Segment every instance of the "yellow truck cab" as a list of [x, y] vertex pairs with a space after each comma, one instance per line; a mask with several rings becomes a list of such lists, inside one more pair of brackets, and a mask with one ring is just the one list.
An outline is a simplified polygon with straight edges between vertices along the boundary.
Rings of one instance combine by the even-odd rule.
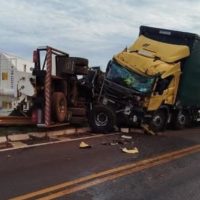
[[[149, 77], [148, 85], [152, 87], [149, 88], [150, 96], [145, 99], [143, 106], [149, 111], [154, 111], [158, 109], [162, 104], [173, 105], [175, 101], [178, 88], [181, 71], [180, 60], [184, 58], [189, 56], [190, 52], [188, 47], [183, 45], [176, 45], [168, 44], [149, 39], [145, 36], [141, 35], [134, 44], [127, 49], [127, 50], [120, 53], [113, 57], [117, 63], [126, 68], [134, 73], [138, 74], [142, 77]], [[142, 92], [142, 90], [145, 91], [144, 84], [145, 83], [137, 85], [133, 77], [132, 82], [128, 85], [131, 87]], [[156, 84], [153, 84], [155, 80]]]
[[[200, 103], [200, 95], [195, 96], [191, 95], [191, 89], [197, 89], [200, 93], [200, 84], [196, 83], [198, 79], [194, 79], [195, 83], [193, 83], [192, 74], [196, 73], [200, 76], [200, 62], [198, 61], [200, 54], [200, 41], [199, 36], [195, 34], [156, 28], [151, 27], [141, 26], [139, 36], [135, 42], [129, 47], [114, 56], [107, 66], [105, 79], [102, 88], [99, 99], [99, 104], [93, 110], [93, 119], [92, 126], [94, 130], [101, 131], [111, 130], [113, 126], [118, 125], [125, 124], [129, 126], [136, 125], [147, 124], [149, 129], [155, 132], [164, 130], [167, 124], [170, 123], [176, 128], [183, 128], [191, 122], [198, 119]], [[189, 99], [186, 95], [192, 96]]]

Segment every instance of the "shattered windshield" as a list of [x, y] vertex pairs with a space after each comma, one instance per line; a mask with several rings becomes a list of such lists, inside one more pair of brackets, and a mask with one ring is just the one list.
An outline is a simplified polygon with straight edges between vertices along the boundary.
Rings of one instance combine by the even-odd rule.
[[121, 85], [131, 89], [133, 89], [140, 92], [147, 93], [151, 92], [153, 81], [154, 83], [154, 77], [149, 77], [140, 75], [125, 68], [121, 66], [114, 62], [113, 61], [110, 65], [109, 70], [106, 77], [107, 77], [107, 79]]

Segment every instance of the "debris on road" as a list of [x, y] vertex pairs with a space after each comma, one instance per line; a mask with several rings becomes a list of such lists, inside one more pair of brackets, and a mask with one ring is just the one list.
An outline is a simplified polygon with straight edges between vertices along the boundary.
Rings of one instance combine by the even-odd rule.
[[130, 131], [130, 129], [128, 128], [122, 128], [119, 130], [123, 133], [129, 133]]
[[127, 143], [121, 139], [115, 139], [111, 141], [104, 141], [100, 144], [104, 145], [108, 145], [112, 146], [119, 145], [123, 145]]
[[110, 140], [106, 140], [101, 142], [102, 145], [107, 145], [111, 146], [120, 145], [124, 146], [122, 145], [132, 144], [134, 143], [133, 138], [134, 137], [126, 135], [122, 135], [114, 139]]
[[82, 141], [79, 146], [79, 148], [91, 148], [91, 145], [88, 144]]
[[150, 131], [149, 125], [145, 124], [143, 124], [142, 123], [141, 128], [143, 128], [144, 132], [145, 130], [146, 132], [151, 134], [152, 135], [156, 135], [156, 133], [151, 130]]
[[130, 140], [131, 138], [132, 140], [132, 136], [122, 135], [121, 138]]
[[114, 141], [109, 144], [112, 146], [114, 146], [120, 144], [116, 141], [115, 143]]
[[139, 153], [139, 151], [137, 147], [131, 148], [133, 149], [128, 149], [125, 147], [126, 148], [122, 148], [122, 150], [124, 153], [133, 154]]

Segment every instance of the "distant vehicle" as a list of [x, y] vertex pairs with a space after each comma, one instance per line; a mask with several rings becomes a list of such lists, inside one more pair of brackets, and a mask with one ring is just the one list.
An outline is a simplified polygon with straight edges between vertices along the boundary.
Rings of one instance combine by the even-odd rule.
[[169, 123], [176, 129], [181, 129], [192, 124], [200, 120], [199, 116], [200, 102], [200, 37], [196, 34], [144, 26], [140, 26], [140, 35], [133, 45], [114, 56], [108, 64], [106, 71], [105, 78], [99, 97], [99, 103], [93, 107], [92, 116], [90, 122], [92, 129], [99, 132], [111, 131], [115, 125], [126, 124], [129, 126], [138, 126], [142, 124], [147, 124], [149, 129], [155, 132], [163, 131]]

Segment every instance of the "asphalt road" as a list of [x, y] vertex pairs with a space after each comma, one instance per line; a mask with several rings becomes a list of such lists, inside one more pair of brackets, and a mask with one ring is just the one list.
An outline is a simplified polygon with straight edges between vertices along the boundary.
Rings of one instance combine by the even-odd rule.
[[[134, 133], [132, 140], [127, 140], [126, 144], [119, 135], [106, 136], [83, 140], [92, 146], [92, 148], [86, 149], [80, 149], [79, 146], [81, 140], [30, 148], [16, 150], [4, 152], [0, 152], [0, 199], [4, 200], [26, 194], [63, 183], [67, 183], [72, 180], [76, 180], [81, 177], [86, 177], [99, 172], [139, 162], [140, 161], [170, 152], [200, 144], [200, 128], [195, 128], [182, 131], [168, 131], [159, 136], [152, 136]], [[85, 188], [80, 189], [81, 187], [76, 191], [71, 190], [67, 195], [64, 194], [55, 199], [83, 200], [110, 200], [127, 199], [146, 200], [168, 199], [172, 200], [185, 199], [191, 199], [200, 200], [200, 153], [197, 152], [163, 164], [118, 177], [102, 182], [98, 182], [98, 177], [96, 183]], [[121, 151], [121, 147], [138, 147], [139, 154], [126, 154]], [[121, 143], [116, 145], [108, 145], [110, 143], [117, 142]], [[31, 199], [38, 199], [34, 197]]]

